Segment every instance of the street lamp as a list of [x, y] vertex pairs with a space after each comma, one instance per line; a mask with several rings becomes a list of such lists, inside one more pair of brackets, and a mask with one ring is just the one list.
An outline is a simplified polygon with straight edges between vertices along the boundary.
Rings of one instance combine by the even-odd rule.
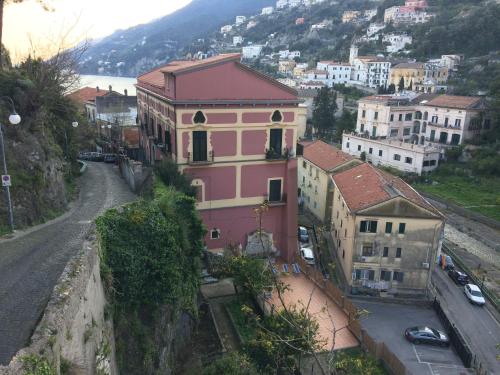
[[[13, 233], [14, 230], [14, 225], [12, 205], [10, 194], [10, 189], [9, 185], [6, 181], [4, 187], [6, 196], [8, 212], [8, 221], [10, 228]], [[3, 95], [0, 99], [4, 101], [9, 103], [11, 107], [11, 113], [9, 117], [9, 122], [13, 125], [18, 125], [21, 121], [21, 117], [17, 113], [15, 109], [14, 104], [11, 98]], [[0, 122], [0, 147], [2, 158], [3, 170], [3, 174], [7, 176], [8, 174], [5, 151], [3, 136], [2, 124]]]
[[[68, 157], [68, 141], [67, 130], [65, 126], [64, 130], [65, 144], [65, 154], [66, 160]], [[77, 124], [79, 123], [75, 121], [70, 125], [74, 128], [77, 128], [79, 124]]]

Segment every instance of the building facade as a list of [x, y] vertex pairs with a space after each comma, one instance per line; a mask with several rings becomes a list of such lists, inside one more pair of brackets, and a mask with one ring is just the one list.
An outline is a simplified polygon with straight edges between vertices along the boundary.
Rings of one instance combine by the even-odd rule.
[[334, 174], [352, 167], [358, 165], [360, 161], [330, 145], [320, 140], [309, 143], [304, 143], [303, 154], [298, 160], [298, 184], [301, 204], [319, 220], [324, 223], [329, 223], [331, 219], [332, 203], [330, 194], [332, 187], [331, 176]]
[[357, 166], [332, 176], [333, 190], [331, 227], [339, 265], [352, 293], [377, 293], [381, 296], [404, 296], [425, 295], [430, 285], [431, 274], [435, 260], [441, 249], [444, 225], [443, 216], [413, 189], [403, 181], [366, 163]]
[[[228, 246], [238, 246], [250, 254], [272, 251], [291, 262], [297, 249], [297, 160], [295, 156], [298, 118], [305, 110], [300, 107], [296, 91], [261, 74], [240, 63], [240, 54], [227, 54], [200, 61], [175, 61], [138, 77], [137, 87], [139, 114], [141, 121], [141, 145], [147, 161], [152, 164], [163, 159], [173, 160], [182, 172], [190, 177], [197, 192], [197, 206], [208, 232], [205, 239], [207, 248], [212, 251], [220, 251]], [[268, 207], [262, 216], [265, 250], [256, 234], [258, 229], [255, 210], [264, 204]]]

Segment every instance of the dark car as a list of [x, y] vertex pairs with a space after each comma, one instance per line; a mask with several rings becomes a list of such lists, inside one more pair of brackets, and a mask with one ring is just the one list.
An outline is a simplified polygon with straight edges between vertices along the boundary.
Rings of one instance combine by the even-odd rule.
[[107, 163], [116, 163], [117, 159], [117, 155], [115, 154], [105, 154], [104, 157], [104, 162]]
[[298, 232], [299, 241], [303, 243], [308, 243], [309, 241], [309, 236], [307, 228], [304, 227], [299, 225]]
[[92, 152], [89, 160], [93, 161], [100, 162], [104, 161], [104, 155], [102, 153], [98, 152]]
[[455, 269], [452, 269], [448, 271], [448, 274], [453, 281], [457, 284], [461, 285], [465, 285], [469, 283], [469, 279], [468, 275]]
[[425, 326], [419, 327], [412, 327], [405, 330], [405, 336], [407, 340], [415, 344], [427, 344], [443, 346], [449, 346], [450, 342], [449, 337], [444, 333], [436, 329]]

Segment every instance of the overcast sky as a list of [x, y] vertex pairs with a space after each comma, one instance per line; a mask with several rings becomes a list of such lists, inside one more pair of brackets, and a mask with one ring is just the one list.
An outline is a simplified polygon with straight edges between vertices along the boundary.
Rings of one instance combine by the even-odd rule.
[[49, 48], [54, 48], [63, 35], [69, 34], [65, 39], [66, 45], [74, 44], [86, 38], [99, 38], [110, 34], [117, 29], [123, 29], [155, 19], [170, 13], [188, 4], [192, 0], [44, 0], [53, 7], [53, 12], [47, 12], [34, 0], [27, 0], [21, 4], [12, 4], [5, 7], [4, 17], [3, 41], [16, 61], [30, 50], [30, 40], [32, 40], [40, 55], [46, 54]]

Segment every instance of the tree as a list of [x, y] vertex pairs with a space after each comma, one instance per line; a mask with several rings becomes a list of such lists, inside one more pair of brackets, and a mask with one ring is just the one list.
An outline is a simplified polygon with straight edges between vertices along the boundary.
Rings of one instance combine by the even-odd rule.
[[[7, 5], [11, 3], [21, 3], [27, 0], [0, 0], [0, 68], [1, 70], [3, 64], [2, 61], [2, 47], [1, 49], [2, 43], [3, 19], [3, 11], [4, 5]], [[41, 4], [45, 11], [50, 9], [48, 5], [45, 0], [36, 0], [37, 2]]]
[[253, 363], [246, 355], [233, 352], [219, 359], [204, 369], [202, 375], [258, 375], [260, 374]]
[[312, 117], [313, 126], [320, 138], [323, 138], [335, 128], [335, 113], [337, 109], [336, 98], [336, 92], [330, 88], [324, 87], [319, 90], [318, 94], [314, 100], [313, 119]]
[[395, 85], [391, 83], [388, 87], [387, 89], [387, 93], [390, 94], [394, 94], [396, 90], [396, 89]]
[[366, 153], [365, 151], [361, 152], [360, 157], [360, 158], [362, 161], [366, 161]]
[[411, 80], [408, 87], [408, 88], [411, 92], [413, 88], [413, 81]]
[[352, 114], [347, 110], [344, 109], [340, 118], [337, 122], [337, 125], [335, 131], [334, 140], [339, 143], [342, 139], [343, 132], [351, 132], [355, 130], [356, 126], [356, 122], [357, 114]]
[[398, 92], [404, 91], [405, 87], [404, 77], [401, 77], [398, 85]]

